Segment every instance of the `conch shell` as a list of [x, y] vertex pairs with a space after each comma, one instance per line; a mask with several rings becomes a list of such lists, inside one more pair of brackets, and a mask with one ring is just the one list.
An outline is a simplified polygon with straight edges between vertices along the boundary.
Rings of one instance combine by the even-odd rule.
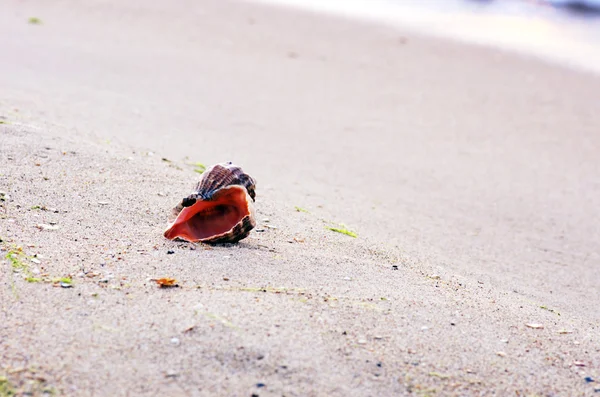
[[189, 242], [220, 243], [234, 243], [248, 236], [251, 230], [256, 226], [254, 205], [256, 181], [239, 167], [229, 162], [214, 165], [204, 172], [193, 193], [184, 199], [173, 209], [171, 218], [172, 222], [163, 235], [168, 239], [178, 238]]

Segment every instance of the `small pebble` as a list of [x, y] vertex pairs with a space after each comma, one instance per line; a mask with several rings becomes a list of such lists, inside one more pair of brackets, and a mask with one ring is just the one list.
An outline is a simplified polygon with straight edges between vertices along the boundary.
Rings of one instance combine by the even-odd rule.
[[169, 254], [173, 254], [176, 252], [172, 250], [168, 250], [167, 253], [167, 254], [171, 255]]
[[359, 344], [366, 344], [367, 342], [368, 341], [364, 339], [360, 339], [356, 342]]
[[537, 323], [527, 323], [526, 326], [533, 329], [542, 329], [545, 327], [541, 324]]
[[495, 354], [501, 357], [506, 357], [506, 353], [502, 351], [500, 351]]
[[110, 203], [106, 201], [99, 201], [98, 204], [100, 205], [104, 205], [102, 206], [107, 205]]
[[258, 388], [262, 388], [266, 386], [264, 383], [257, 383], [256, 386]]
[[30, 259], [31, 261], [32, 262], [36, 264], [40, 264], [42, 262], [38, 259], [36, 258], [32, 258]]
[[60, 286], [63, 288], [71, 288], [73, 287], [71, 283], [61, 282], [60, 281]]
[[265, 232], [265, 229], [259, 228], [254, 230], [257, 232]]
[[392, 270], [398, 270], [398, 266], [396, 265], [392, 265]]
[[174, 378], [178, 376], [178, 373], [176, 371], [172, 370], [168, 370], [165, 375], [168, 378]]
[[594, 379], [593, 378], [588, 376], [589, 377], [585, 377], [584, 380], [587, 382], [585, 383], [590, 383], [594, 382]]
[[174, 337], [170, 339], [171, 344], [172, 344], [176, 346], [180, 345], [180, 342], [179, 338]]
[[59, 227], [55, 225], [43, 224], [37, 224], [36, 227], [41, 230], [58, 230], [59, 228]]

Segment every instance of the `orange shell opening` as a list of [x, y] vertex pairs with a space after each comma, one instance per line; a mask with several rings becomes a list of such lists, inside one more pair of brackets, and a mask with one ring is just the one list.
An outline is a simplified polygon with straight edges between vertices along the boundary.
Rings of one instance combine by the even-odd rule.
[[167, 239], [171, 239], [179, 238], [191, 242], [195, 242], [209, 240], [225, 234], [232, 230], [244, 217], [251, 214], [249, 197], [244, 187], [238, 185], [234, 185], [222, 189], [217, 192], [210, 201], [206, 201], [198, 200], [194, 205], [184, 208], [178, 215], [176, 219], [163, 234]]

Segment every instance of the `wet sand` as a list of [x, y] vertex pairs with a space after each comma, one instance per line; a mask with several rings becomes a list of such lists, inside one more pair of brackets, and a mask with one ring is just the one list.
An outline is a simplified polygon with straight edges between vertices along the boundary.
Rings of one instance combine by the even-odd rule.
[[[161, 3], [62, 2], [57, 4], [10, 2], [0, 17], [0, 52], [8, 55], [0, 65], [1, 165], [0, 190], [7, 194], [0, 210], [2, 256], [18, 248], [17, 262], [5, 259], [0, 284], [0, 370], [14, 388], [51, 388], [65, 395], [404, 395], [411, 393], [457, 395], [524, 393], [575, 395], [592, 394], [599, 378], [599, 193], [598, 176], [600, 78], [509, 53], [424, 37], [410, 31], [244, 3], [203, 2]], [[171, 206], [190, 191], [197, 177], [185, 160], [207, 163], [234, 160], [258, 180], [257, 205], [261, 230], [236, 246], [210, 247], [173, 243], [161, 238]], [[150, 279], [174, 276], [180, 287], [162, 290]], [[325, 229], [341, 223], [359, 234], [356, 239]], [[53, 279], [71, 276], [73, 288], [54, 287]], [[39, 17], [42, 24], [27, 24], [29, 17]], [[40, 230], [39, 223], [59, 227]], [[22, 276], [42, 279], [30, 284]]]

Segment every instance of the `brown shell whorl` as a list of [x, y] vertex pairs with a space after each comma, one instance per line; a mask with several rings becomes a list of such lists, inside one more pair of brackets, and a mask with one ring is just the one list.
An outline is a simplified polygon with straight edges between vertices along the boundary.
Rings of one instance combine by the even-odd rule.
[[206, 170], [202, 175], [201, 179], [196, 186], [195, 191], [190, 197], [195, 196], [195, 199], [210, 200], [216, 191], [224, 187], [231, 185], [240, 185], [245, 187], [253, 201], [255, 200], [255, 187], [256, 183], [254, 179], [247, 174], [239, 167], [234, 165], [230, 162], [214, 165]]

